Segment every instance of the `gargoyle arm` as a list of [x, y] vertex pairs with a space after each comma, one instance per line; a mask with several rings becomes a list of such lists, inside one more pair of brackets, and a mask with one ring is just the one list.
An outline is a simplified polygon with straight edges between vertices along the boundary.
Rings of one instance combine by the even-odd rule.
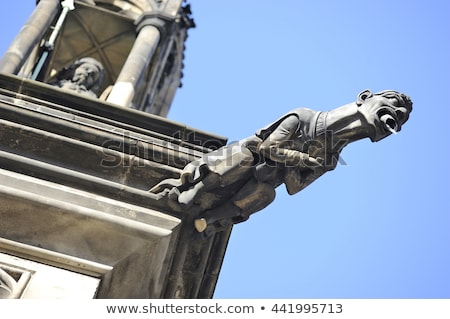
[[303, 167], [320, 166], [320, 163], [315, 158], [311, 157], [306, 153], [291, 149], [289, 147], [293, 135], [300, 124], [299, 119], [296, 115], [291, 115], [282, 121], [278, 127], [263, 141], [259, 147], [259, 151], [263, 156], [276, 162], [283, 163], [287, 166], [298, 166]]

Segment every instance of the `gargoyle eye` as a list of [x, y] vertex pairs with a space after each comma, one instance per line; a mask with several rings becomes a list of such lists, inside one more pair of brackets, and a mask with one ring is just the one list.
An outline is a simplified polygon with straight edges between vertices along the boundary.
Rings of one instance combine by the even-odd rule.
[[397, 110], [396, 113], [397, 117], [400, 122], [403, 122], [405, 119], [405, 113], [401, 110]]

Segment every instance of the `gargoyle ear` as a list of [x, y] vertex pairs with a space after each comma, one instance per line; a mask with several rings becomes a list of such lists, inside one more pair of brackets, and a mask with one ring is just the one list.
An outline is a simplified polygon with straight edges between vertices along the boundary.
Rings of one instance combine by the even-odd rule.
[[372, 97], [373, 95], [371, 91], [369, 90], [365, 90], [358, 94], [358, 95], [356, 103], [358, 106], [362, 105], [364, 101], [368, 98]]

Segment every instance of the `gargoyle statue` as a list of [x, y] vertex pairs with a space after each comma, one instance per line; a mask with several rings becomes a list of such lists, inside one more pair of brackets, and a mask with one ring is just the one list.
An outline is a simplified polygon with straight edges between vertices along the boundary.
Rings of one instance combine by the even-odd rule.
[[320, 112], [305, 108], [294, 109], [273, 123], [258, 131], [252, 136], [209, 153], [185, 166], [178, 179], [167, 179], [154, 186], [150, 191], [161, 196], [168, 196], [170, 201], [186, 211], [192, 211], [193, 206], [198, 215], [193, 223], [197, 231], [207, 236], [230, 225], [248, 220], [249, 216], [270, 204], [275, 199], [275, 188], [284, 183], [289, 194], [294, 194], [306, 187], [326, 172], [334, 169], [338, 162], [340, 153], [347, 144], [367, 137], [376, 142], [401, 130], [403, 124], [407, 121], [412, 110], [412, 103], [409, 97], [399, 92], [388, 90], [376, 93], [366, 90], [359, 94], [356, 101], [326, 112]]

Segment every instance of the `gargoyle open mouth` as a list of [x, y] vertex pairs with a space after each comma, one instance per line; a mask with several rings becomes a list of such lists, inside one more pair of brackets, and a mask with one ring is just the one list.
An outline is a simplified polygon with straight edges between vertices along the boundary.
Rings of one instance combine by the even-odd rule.
[[396, 116], [391, 112], [387, 109], [382, 109], [377, 114], [381, 123], [381, 124], [386, 131], [395, 134], [399, 131], [400, 131], [400, 127], [399, 122]]

